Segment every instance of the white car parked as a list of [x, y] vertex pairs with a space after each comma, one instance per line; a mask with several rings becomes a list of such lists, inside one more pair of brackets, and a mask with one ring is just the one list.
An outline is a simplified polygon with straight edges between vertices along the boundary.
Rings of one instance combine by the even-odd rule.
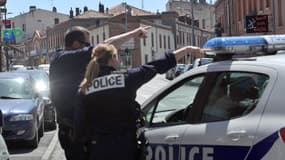
[[204, 48], [212, 48], [217, 56], [225, 56], [224, 58], [218, 57], [223, 60], [192, 69], [184, 74], [175, 79], [145, 102], [142, 106], [145, 117], [146, 125], [143, 129], [146, 140], [146, 160], [274, 160], [285, 160], [285, 109], [284, 104], [285, 84], [285, 54], [260, 56], [249, 58], [231, 58], [237, 55], [244, 57], [243, 53], [251, 54], [258, 53], [273, 54], [280, 49], [285, 48], [285, 35], [275, 35], [273, 36], [263, 36], [223, 37], [211, 39], [205, 44]]

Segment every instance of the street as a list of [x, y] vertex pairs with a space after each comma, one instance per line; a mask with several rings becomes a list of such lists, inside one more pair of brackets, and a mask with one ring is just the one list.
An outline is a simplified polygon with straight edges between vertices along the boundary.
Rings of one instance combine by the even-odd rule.
[[41, 160], [44, 155], [48, 152], [49, 146], [50, 146], [55, 134], [58, 131], [54, 130], [53, 131], [49, 131], [44, 133], [44, 136], [40, 139], [39, 146], [35, 149], [30, 149], [26, 147], [24, 143], [10, 143], [8, 144], [8, 148], [10, 155], [10, 160]]
[[[23, 144], [25, 143], [19, 144], [10, 144], [9, 143], [8, 148], [10, 155], [10, 160], [65, 160], [64, 152], [63, 151], [59, 143], [57, 136], [57, 130], [55, 130], [51, 131], [45, 132], [44, 136], [40, 139], [39, 146], [35, 149], [27, 149], [27, 147]], [[163, 77], [166, 75], [157, 75], [156, 77], [152, 79], [152, 80], [141, 87], [137, 92], [137, 98], [136, 100], [141, 104], [156, 91], [158, 90], [167, 84], [168, 80], [167, 80]]]

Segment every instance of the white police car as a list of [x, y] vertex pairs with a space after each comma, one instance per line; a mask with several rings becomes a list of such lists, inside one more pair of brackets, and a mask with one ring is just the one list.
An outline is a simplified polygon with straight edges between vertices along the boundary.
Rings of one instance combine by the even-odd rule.
[[[213, 53], [219, 57], [214, 60], [223, 60], [193, 69], [180, 76], [165, 87], [156, 93], [142, 105], [146, 118], [146, 125], [144, 129], [147, 141], [146, 150], [146, 160], [274, 160], [285, 160], [285, 104], [285, 54], [273, 54], [278, 51], [285, 48], [285, 35], [275, 35], [273, 36], [255, 36], [233, 37], [223, 37], [211, 39], [205, 44], [204, 48], [211, 48]], [[264, 56], [259, 56], [246, 58], [244, 53], [252, 55], [271, 54]], [[244, 58], [230, 58], [237, 56]]]

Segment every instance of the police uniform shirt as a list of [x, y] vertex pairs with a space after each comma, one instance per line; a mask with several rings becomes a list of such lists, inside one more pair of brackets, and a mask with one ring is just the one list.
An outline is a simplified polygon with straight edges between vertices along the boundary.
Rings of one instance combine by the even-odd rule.
[[[93, 135], [99, 133], [118, 133], [118, 130], [122, 131], [127, 130], [135, 130], [135, 109], [134, 102], [135, 104], [136, 93], [137, 89], [150, 80], [158, 73], [164, 73], [168, 70], [176, 65], [176, 60], [174, 54], [165, 54], [165, 57], [142, 66], [130, 69], [125, 72], [115, 72], [114, 74], [115, 69], [113, 67], [101, 65], [100, 68], [100, 73], [98, 77], [94, 79], [84, 95], [82, 93], [80, 96], [81, 102], [79, 108], [82, 111], [78, 111], [74, 114], [77, 114], [76, 121], [77, 129], [82, 128], [80, 129], [88, 128], [92, 136]], [[80, 120], [87, 122], [85, 123], [81, 123]], [[83, 124], [87, 124], [89, 126], [83, 126]]]
[[51, 99], [53, 104], [56, 108], [57, 114], [58, 115], [57, 120], [60, 124], [64, 123], [71, 126], [73, 125], [72, 118], [73, 120], [73, 112], [74, 100], [77, 93], [78, 87], [84, 76], [85, 70], [87, 65], [91, 59], [91, 55], [93, 47], [83, 47], [85, 48], [74, 50], [63, 50], [58, 52], [52, 57], [49, 76], [50, 80], [50, 87]]

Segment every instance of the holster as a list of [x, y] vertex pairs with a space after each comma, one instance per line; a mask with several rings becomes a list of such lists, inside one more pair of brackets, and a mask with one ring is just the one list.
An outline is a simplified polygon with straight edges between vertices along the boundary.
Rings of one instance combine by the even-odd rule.
[[145, 137], [144, 132], [144, 131], [139, 132], [141, 133], [137, 133], [137, 148], [136, 159], [139, 160], [145, 160], [146, 158], [146, 148], [148, 143]]

